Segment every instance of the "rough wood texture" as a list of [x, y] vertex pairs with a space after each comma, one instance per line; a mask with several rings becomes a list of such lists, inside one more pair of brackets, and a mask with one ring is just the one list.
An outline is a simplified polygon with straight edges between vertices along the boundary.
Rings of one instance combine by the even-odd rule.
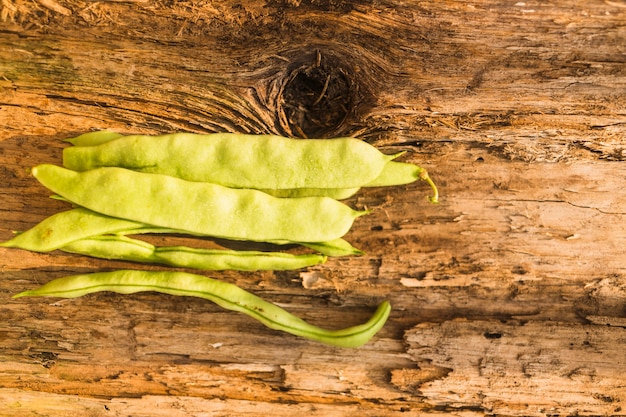
[[127, 416], [290, 416], [305, 413], [310, 416], [503, 415], [626, 415], [626, 225], [626, 4], [623, 0], [539, 2], [483, 1], [401, 2], [393, 0], [353, 2], [333, 1], [97, 2], [68, 0], [0, 1], [0, 240], [9, 239], [12, 230], [24, 230], [63, 207], [29, 176], [29, 167], [42, 162], [60, 163], [62, 139], [93, 129], [110, 128], [122, 133], [188, 131], [271, 132], [300, 137], [356, 135], [388, 151], [408, 150], [405, 158], [426, 167], [441, 188], [441, 205], [428, 205], [424, 184], [362, 191], [349, 204], [374, 210], [357, 221], [347, 238], [368, 253], [363, 257], [332, 260], [308, 271], [210, 274], [245, 287], [316, 324], [338, 327], [363, 321], [381, 299], [389, 298], [394, 308], [389, 323], [373, 341], [357, 351], [327, 347], [266, 329], [246, 317], [224, 311], [206, 302], [147, 293], [130, 296], [99, 294], [73, 300], [9, 299], [12, 294], [65, 274], [131, 266], [60, 253], [38, 254], [0, 248], [0, 415]]

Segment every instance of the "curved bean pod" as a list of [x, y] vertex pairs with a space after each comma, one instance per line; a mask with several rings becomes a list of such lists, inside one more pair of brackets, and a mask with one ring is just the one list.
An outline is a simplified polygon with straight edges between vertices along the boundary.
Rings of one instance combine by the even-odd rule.
[[143, 172], [165, 174], [192, 181], [214, 183], [235, 188], [271, 189], [271, 190], [301, 188], [356, 188], [375, 179], [388, 161], [394, 159], [398, 155], [385, 155], [376, 148], [361, 140], [353, 138], [321, 139], [300, 140], [271, 135], [254, 135], [223, 133], [203, 135], [187, 133], [178, 133], [158, 136], [132, 135], [108, 141], [96, 146], [77, 146], [63, 149], [63, 165], [73, 170], [82, 171], [105, 166], [116, 166]]
[[192, 248], [184, 246], [163, 246], [157, 247], [141, 240], [118, 235], [101, 235], [75, 241], [59, 249], [67, 252], [81, 254], [98, 258], [163, 264], [175, 267], [205, 270], [234, 270], [245, 271], [268, 270], [291, 270], [304, 268], [326, 262], [327, 257], [319, 254], [305, 254], [297, 255], [280, 252], [242, 251], [215, 249]]
[[257, 190], [227, 188], [216, 184], [193, 182], [165, 175], [141, 173], [121, 168], [106, 167], [78, 173], [58, 166], [44, 164], [32, 168], [33, 175], [46, 187], [75, 204], [106, 215], [162, 227], [211, 236], [237, 240], [266, 241], [317, 242], [330, 241], [341, 237], [348, 232], [356, 218], [368, 212], [356, 211], [344, 204], [328, 197], [307, 197], [291, 199], [276, 198]]
[[240, 312], [258, 320], [269, 328], [285, 332], [330, 345], [349, 348], [358, 347], [366, 343], [382, 328], [390, 313], [391, 307], [388, 301], [382, 302], [368, 321], [360, 325], [338, 330], [328, 330], [310, 324], [279, 307], [263, 299], [232, 284], [202, 276], [180, 272], [161, 272], [124, 270], [118, 271], [71, 276], [54, 280], [37, 289], [22, 292], [13, 297], [38, 296], [73, 298], [101, 291], [110, 291], [123, 294], [129, 294], [146, 291], [152, 291], [179, 296], [193, 296], [209, 300], [226, 309]]

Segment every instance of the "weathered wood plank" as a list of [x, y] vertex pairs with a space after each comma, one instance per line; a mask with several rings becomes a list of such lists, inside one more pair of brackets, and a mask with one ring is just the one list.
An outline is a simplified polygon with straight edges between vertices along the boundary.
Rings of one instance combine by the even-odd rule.
[[275, 302], [315, 324], [338, 328], [364, 320], [380, 300], [389, 298], [394, 308], [389, 323], [373, 341], [358, 351], [331, 348], [284, 335], [200, 300], [149, 294], [127, 296], [100, 294], [73, 300], [9, 299], [12, 294], [65, 274], [134, 266], [60, 253], [38, 254], [0, 248], [0, 387], [1, 415], [268, 415], [453, 415], [619, 415], [624, 413], [625, 268], [626, 172], [626, 9], [621, 1], [508, 2], [500, 1], [392, 2], [215, 2], [203, 3], [38, 1], [28, 3], [15, 0], [0, 3], [0, 240], [68, 206], [53, 199], [28, 173], [37, 163], [59, 163], [64, 138], [100, 127], [133, 133], [234, 131], [309, 136], [357, 135], [387, 151], [407, 150], [404, 158], [428, 168], [443, 194], [439, 206], [427, 204], [425, 184], [362, 191], [348, 203], [373, 212], [357, 220], [347, 239], [366, 251], [366, 256], [334, 260], [306, 271], [215, 274]]
[[[403, 388], [417, 390], [435, 405], [476, 407], [498, 415], [544, 415], [548, 414], [615, 415], [624, 413], [623, 404], [626, 399], [626, 387], [622, 377], [614, 373], [615, 365], [626, 363], [626, 351], [615, 347], [623, 344], [626, 331], [623, 327], [611, 327], [562, 323], [530, 322], [474, 321], [458, 320], [432, 325], [424, 322], [407, 332], [408, 351], [417, 362], [423, 364], [424, 368], [404, 370], [396, 375]], [[472, 385], [472, 391], [467, 390], [468, 383]], [[446, 336], [454, 333], [454, 339]]]

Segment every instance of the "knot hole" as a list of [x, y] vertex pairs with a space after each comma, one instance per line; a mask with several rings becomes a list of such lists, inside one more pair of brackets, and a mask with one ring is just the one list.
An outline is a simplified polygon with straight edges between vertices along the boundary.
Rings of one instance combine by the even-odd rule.
[[355, 69], [359, 67], [357, 64], [349, 65], [346, 56], [340, 56], [335, 53], [317, 50], [300, 56], [291, 63], [283, 77], [277, 102], [278, 121], [280, 128], [287, 136], [306, 138], [319, 138], [345, 135], [358, 124], [359, 119], [365, 110], [366, 104], [371, 96], [368, 87], [363, 79], [359, 78]]

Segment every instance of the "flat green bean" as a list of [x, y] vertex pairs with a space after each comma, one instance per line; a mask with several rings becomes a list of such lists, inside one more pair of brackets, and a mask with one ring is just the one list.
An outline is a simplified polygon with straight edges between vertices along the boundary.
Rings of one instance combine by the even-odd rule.
[[[394, 161], [389, 161], [384, 166], [379, 176], [372, 181], [361, 186], [364, 187], [377, 187], [394, 186], [412, 183], [419, 179], [427, 182], [430, 186], [434, 194], [428, 199], [433, 203], [438, 203], [438, 189], [428, 174], [426, 170], [417, 165], [409, 163]], [[327, 196], [339, 200], [350, 198], [358, 192], [360, 188], [299, 188], [294, 189], [274, 190], [263, 189], [263, 191], [277, 197]]]
[[366, 343], [382, 328], [389, 316], [391, 307], [388, 301], [382, 302], [368, 321], [362, 324], [338, 330], [328, 330], [310, 324], [279, 307], [263, 299], [232, 284], [189, 273], [177, 272], [123, 270], [118, 271], [79, 275], [56, 279], [36, 289], [22, 292], [13, 297], [37, 296], [73, 298], [97, 292], [108, 291], [124, 294], [151, 291], [180, 296], [192, 296], [209, 300], [226, 309], [243, 313], [259, 321], [269, 328], [330, 345], [349, 348], [356, 348]]
[[[280, 240], [282, 241], [268, 241], [267, 243], [278, 245], [300, 245], [314, 250], [323, 255], [335, 257], [358, 255], [363, 255], [364, 252], [356, 248], [344, 239], [339, 238], [330, 241], [320, 242], [295, 242]], [[160, 228], [151, 227], [143, 227], [115, 232], [118, 235], [132, 235], [153, 233], [158, 234], [168, 233], [169, 234], [177, 234], [186, 233], [179, 230]]]
[[18, 234], [10, 240], [0, 243], [0, 246], [24, 249], [39, 252], [48, 252], [63, 247], [76, 240], [92, 236], [139, 228], [146, 225], [142, 223], [121, 219], [117, 219], [82, 208], [75, 208], [57, 213], [45, 219], [27, 231]]
[[157, 247], [154, 254], [160, 262], [172, 266], [211, 270], [223, 270], [227, 269], [247, 271], [266, 270], [289, 270], [300, 269], [324, 263], [327, 259], [326, 255], [314, 254], [293, 254], [278, 252], [219, 250], [214, 250], [195, 248], [189, 248], [182, 246], [170, 246], [166, 247]]
[[90, 256], [99, 258], [163, 264], [175, 267], [205, 270], [235, 270], [246, 271], [269, 270], [291, 270], [304, 268], [326, 262], [327, 257], [319, 254], [292, 254], [280, 252], [244, 251], [217, 249], [192, 248], [184, 246], [154, 246], [144, 241], [117, 235], [100, 235], [75, 241], [61, 248], [62, 251]]
[[[433, 203], [438, 203], [438, 189], [430, 177], [425, 169], [415, 164], [395, 161], [388, 161], [379, 175], [372, 181], [361, 186], [364, 187], [381, 187], [402, 185], [411, 183], [419, 179], [428, 183], [433, 191], [433, 196], [428, 199]], [[361, 188], [297, 188], [293, 189], [272, 190], [264, 189], [262, 191], [277, 197], [325, 196], [339, 200], [347, 199], [355, 195]]]
[[123, 135], [111, 131], [104, 130], [100, 131], [88, 132], [79, 136], [74, 138], [64, 140], [76, 146], [94, 146], [102, 144], [118, 138], [123, 137]]
[[308, 197], [289, 199], [277, 198], [256, 190], [227, 188], [216, 184], [193, 182], [165, 175], [141, 173], [125, 169], [112, 167], [100, 168], [78, 173], [58, 166], [43, 164], [33, 168], [33, 174], [44, 186], [75, 204], [106, 215], [162, 227], [228, 239], [258, 241], [325, 242], [340, 238], [348, 232], [356, 218], [368, 212], [356, 211], [336, 200], [325, 197]]
[[138, 171], [169, 175], [192, 181], [209, 182], [235, 188], [247, 188], [275, 190], [301, 188], [356, 188], [375, 179], [388, 161], [394, 159], [398, 155], [385, 155], [376, 148], [359, 139], [349, 138], [300, 140], [271, 135], [253, 135], [222, 133], [204, 135], [184, 133], [156, 136], [134, 135], [113, 139], [95, 146], [76, 146], [63, 149], [63, 165], [71, 170], [82, 171], [105, 166], [121, 167]]
[[[116, 152], [122, 152], [124, 147], [128, 148], [124, 154], [110, 156], [105, 146], [98, 149], [78, 150], [70, 148], [64, 151], [64, 162], [68, 168], [82, 170], [99, 166], [115, 166], [115, 162], [121, 162], [122, 167], [149, 172], [176, 176], [185, 179], [196, 174], [189, 174], [178, 165], [178, 169], [173, 170], [171, 157], [147, 167], [137, 167], [142, 158], [155, 158], [154, 151], [148, 147], [149, 138], [155, 139], [150, 145], [161, 143], [170, 144], [183, 135], [188, 147], [195, 145], [200, 148], [209, 141], [219, 137], [229, 139], [235, 142], [244, 136], [248, 139], [254, 137], [250, 135], [222, 134], [203, 135], [175, 134], [155, 137], [134, 135], [133, 137], [142, 139], [132, 140], [125, 139], [111, 146]], [[328, 186], [313, 188], [294, 187], [264, 188], [252, 184], [242, 185], [228, 185], [238, 188], [256, 188], [277, 197], [325, 196], [339, 200], [350, 198], [358, 192], [360, 186], [367, 187], [395, 186], [410, 183], [420, 179], [428, 182], [434, 192], [434, 196], [429, 199], [434, 203], [438, 203], [438, 190], [426, 171], [422, 168], [414, 164], [387, 160], [378, 175], [369, 182], [360, 181], [359, 187], [341, 188]], [[66, 140], [79, 147], [101, 145], [124, 136], [117, 133], [108, 131], [88, 132], [76, 138]], [[240, 166], [225, 166], [230, 162], [237, 161], [221, 160], [225, 176], [228, 169], [239, 170]], [[217, 175], [207, 182], [218, 182], [222, 178]], [[132, 142], [141, 141], [142, 146], [136, 147], [131, 147]], [[83, 154], [88, 155], [91, 159], [87, 161], [78, 158]], [[401, 154], [395, 154], [387, 157], [394, 159]], [[258, 136], [262, 138], [278, 138], [274, 136]], [[161, 149], [159, 158], [166, 158]], [[301, 144], [302, 140], [288, 139]], [[260, 165], [265, 161], [255, 160]], [[325, 169], [336, 169], [332, 165]], [[181, 150], [173, 147], [176, 153]], [[357, 163], [360, 161], [356, 160], [349, 163]], [[138, 154], [132, 157], [130, 153]], [[213, 173], [203, 175], [213, 175]]]
[[155, 255], [155, 246], [143, 241], [122, 236], [114, 235], [97, 235], [76, 240], [58, 249], [65, 252], [85, 255], [97, 258], [123, 260], [128, 261], [158, 263], [159, 259]]
[[[39, 223], [26, 231], [18, 233], [14, 238], [4, 242], [0, 242], [0, 247], [7, 247], [16, 248], [38, 252], [48, 252], [62, 248], [68, 249], [69, 244], [79, 240], [106, 235], [173, 234], [187, 234], [184, 231], [157, 227], [145, 224], [103, 215], [81, 207], [77, 207], [57, 213], [43, 220]], [[312, 249], [325, 256], [340, 256], [361, 255], [361, 251], [355, 248], [342, 238], [327, 242], [312, 242], [306, 243], [281, 241], [271, 243], [280, 244], [298, 244]]]

